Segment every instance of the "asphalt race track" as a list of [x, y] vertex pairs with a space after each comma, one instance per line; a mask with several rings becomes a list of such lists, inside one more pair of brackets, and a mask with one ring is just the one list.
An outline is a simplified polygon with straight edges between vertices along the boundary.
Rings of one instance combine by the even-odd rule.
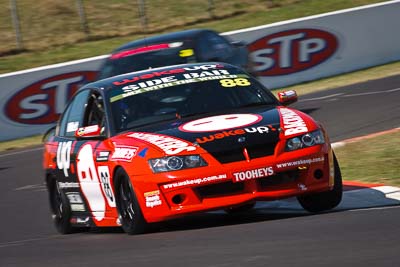
[[[56, 233], [51, 221], [41, 166], [42, 149], [37, 148], [25, 151], [7, 152], [0, 155], [0, 263], [0, 267], [17, 266], [98, 266], [289, 266], [399, 266], [400, 236], [400, 201], [373, 189], [347, 191], [342, 204], [332, 212], [316, 215], [311, 215], [303, 211], [293, 199], [257, 204], [255, 211], [241, 216], [230, 216], [218, 211], [184, 218], [159, 225], [150, 233], [137, 236], [128, 236], [119, 229], [94, 230], [63, 236]], [[308, 113], [325, 124], [334, 142], [379, 131], [400, 127], [400, 75], [305, 96], [293, 106]]]

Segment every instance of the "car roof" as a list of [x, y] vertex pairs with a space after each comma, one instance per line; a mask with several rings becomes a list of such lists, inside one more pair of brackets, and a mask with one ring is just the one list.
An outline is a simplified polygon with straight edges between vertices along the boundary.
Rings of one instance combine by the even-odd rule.
[[217, 62], [203, 62], [199, 63], [183, 64], [167, 66], [157, 68], [142, 70], [136, 72], [132, 72], [119, 75], [100, 80], [87, 84], [78, 90], [89, 88], [100, 88], [106, 91], [114, 88], [113, 83], [119, 81], [126, 79], [130, 79], [147, 74], [151, 74], [155, 72], [159, 72], [164, 71], [180, 68], [189, 68], [197, 66], [208, 65], [215, 65], [217, 64], [222, 66], [227, 69], [241, 69], [237, 67], [227, 63]]
[[174, 41], [183, 41], [189, 39], [193, 39], [198, 35], [205, 32], [214, 32], [214, 31], [206, 29], [190, 29], [192, 30], [187, 30], [164, 34], [152, 36], [137, 40], [127, 43], [119, 47], [113, 51], [113, 53], [122, 51], [128, 49], [147, 46], [151, 44], [155, 44]]

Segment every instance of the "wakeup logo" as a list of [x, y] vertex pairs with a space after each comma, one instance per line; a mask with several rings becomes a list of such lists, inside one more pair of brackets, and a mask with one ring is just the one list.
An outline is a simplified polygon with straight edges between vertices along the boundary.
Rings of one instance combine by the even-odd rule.
[[285, 75], [305, 70], [320, 64], [329, 58], [337, 51], [339, 42], [336, 36], [331, 33], [321, 30], [304, 28], [306, 29], [297, 29], [280, 32], [265, 36], [248, 45], [250, 56], [254, 64], [253, 69], [258, 76], [272, 76]]
[[96, 73], [95, 71], [86, 71], [82, 72], [77, 72], [65, 73], [41, 80], [20, 90], [9, 99], [5, 105], [5, 115], [12, 121], [24, 124], [34, 124], [38, 125], [43, 124], [48, 124], [56, 122], [59, 116], [63, 111], [68, 101], [78, 89], [81, 86], [90, 81], [94, 80]]

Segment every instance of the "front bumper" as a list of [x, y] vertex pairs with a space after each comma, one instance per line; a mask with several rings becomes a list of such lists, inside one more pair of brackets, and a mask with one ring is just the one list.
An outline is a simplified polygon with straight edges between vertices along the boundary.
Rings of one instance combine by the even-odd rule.
[[333, 175], [332, 171], [333, 161], [331, 149], [327, 144], [304, 149], [296, 152], [284, 153], [279, 157], [273, 156], [255, 159], [248, 162], [244, 161], [226, 164], [213, 165], [196, 169], [181, 171], [172, 178], [166, 174], [158, 174], [157, 177], [135, 176], [131, 177], [132, 183], [145, 218], [149, 222], [155, 222], [162, 221], [188, 214], [231, 207], [254, 201], [266, 201], [286, 198], [303, 194], [319, 192], [330, 190], [333, 185]]

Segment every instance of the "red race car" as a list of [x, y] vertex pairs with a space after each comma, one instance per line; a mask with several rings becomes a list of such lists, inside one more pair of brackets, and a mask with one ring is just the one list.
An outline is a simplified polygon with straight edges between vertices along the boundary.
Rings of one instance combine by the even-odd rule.
[[310, 212], [319, 212], [335, 208], [342, 199], [342, 181], [339, 167], [325, 130], [320, 124], [304, 113], [285, 107], [298, 99], [294, 91], [279, 93], [279, 102], [273, 94], [243, 70], [228, 64], [218, 63], [198, 63], [172, 66], [120, 75], [86, 85], [77, 92], [61, 116], [56, 128], [45, 136], [44, 166], [51, 209], [56, 228], [61, 233], [69, 233], [76, 227], [98, 227], [121, 226], [125, 232], [132, 234], [144, 232], [149, 223], [158, 222], [189, 214], [219, 209], [223, 209], [230, 213], [252, 209], [256, 201], [266, 201], [296, 196], [303, 207]]

